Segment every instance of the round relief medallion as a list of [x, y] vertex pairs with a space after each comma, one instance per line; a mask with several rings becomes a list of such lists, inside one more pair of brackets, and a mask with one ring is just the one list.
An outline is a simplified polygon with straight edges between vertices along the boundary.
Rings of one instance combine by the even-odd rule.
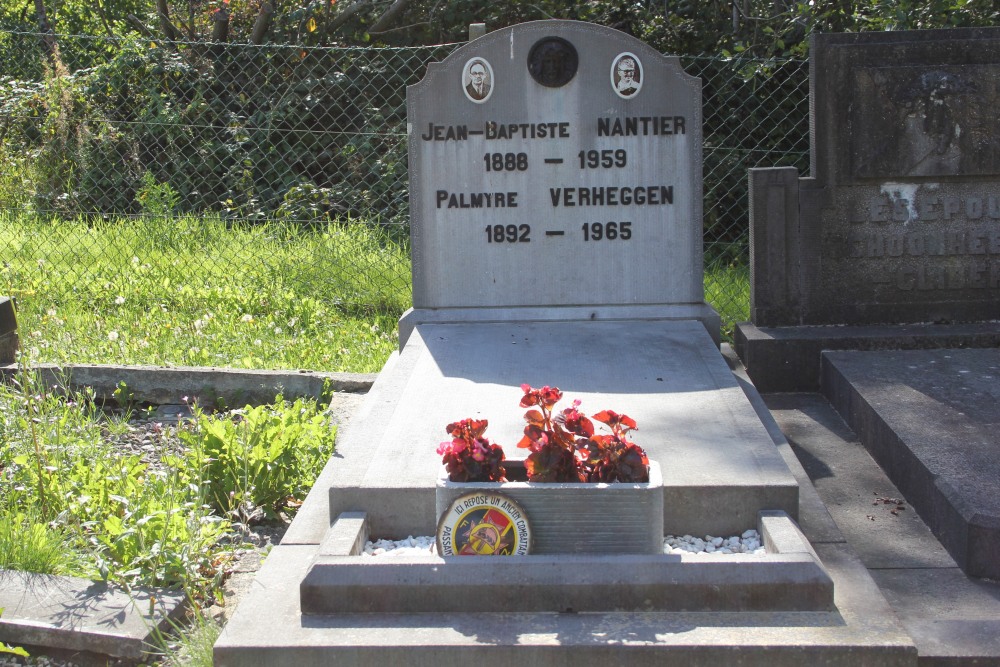
[[504, 494], [492, 492], [474, 492], [462, 496], [453, 501], [439, 521], [437, 532], [437, 553], [442, 556], [479, 555], [527, 555], [531, 550], [531, 529], [527, 516], [519, 504]]
[[547, 87], [560, 87], [568, 83], [576, 74], [579, 64], [578, 54], [574, 46], [567, 40], [557, 37], [546, 37], [535, 43], [530, 50], [528, 56], [528, 69], [530, 74], [536, 82]]

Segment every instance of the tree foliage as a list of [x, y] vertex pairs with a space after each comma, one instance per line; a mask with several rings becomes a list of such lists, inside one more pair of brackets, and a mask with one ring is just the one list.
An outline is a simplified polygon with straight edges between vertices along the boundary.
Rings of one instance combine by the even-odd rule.
[[483, 22], [492, 30], [531, 20], [556, 18], [588, 21], [622, 30], [666, 52], [688, 54], [749, 52], [756, 56], [805, 56], [808, 35], [813, 32], [853, 32], [867, 30], [896, 30], [995, 25], [1000, 23], [1000, 8], [994, 0], [835, 0], [828, 2], [778, 0], [641, 0], [623, 3], [618, 0], [499, 2], [489, 0], [0, 0], [0, 28], [32, 31], [42, 26], [42, 17], [55, 33], [124, 36], [135, 34], [166, 39], [313, 45], [376, 45], [399, 46], [427, 45], [465, 41], [469, 24]]

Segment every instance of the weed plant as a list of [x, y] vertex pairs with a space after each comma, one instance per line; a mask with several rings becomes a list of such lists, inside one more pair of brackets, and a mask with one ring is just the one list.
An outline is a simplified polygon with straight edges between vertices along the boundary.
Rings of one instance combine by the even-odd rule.
[[[154, 428], [156, 460], [151, 461], [117, 447], [102, 436], [128, 426], [104, 418], [90, 393], [43, 386], [36, 376], [22, 369], [13, 383], [0, 385], [0, 510], [0, 567], [107, 579], [124, 586], [161, 586], [184, 589], [194, 598], [207, 598], [220, 582], [228, 548], [222, 539], [233, 529], [233, 521], [247, 520], [246, 506], [265, 506], [272, 512], [297, 506], [332, 451], [335, 431], [317, 401], [303, 399], [288, 405], [279, 398], [274, 406], [244, 409], [233, 414], [213, 415], [197, 412], [194, 422], [177, 426], [190, 451], [167, 446], [167, 438], [179, 436], [163, 428]], [[202, 433], [214, 434], [209, 445]]]
[[315, 480], [318, 471], [333, 452], [334, 432], [328, 425], [326, 416], [317, 410], [315, 401], [299, 399], [287, 406], [279, 395], [274, 406], [249, 406], [222, 416], [207, 415], [196, 409], [192, 427], [178, 432], [179, 437], [187, 445], [186, 464], [189, 469], [200, 470], [206, 482], [207, 500], [217, 513], [247, 522], [260, 514], [270, 519], [304, 498]]
[[162, 660], [158, 664], [162, 667], [213, 667], [213, 647], [222, 629], [221, 625], [213, 619], [207, 617], [196, 610], [187, 627], [174, 626], [173, 631], [177, 634], [171, 638], [161, 637], [160, 643]]

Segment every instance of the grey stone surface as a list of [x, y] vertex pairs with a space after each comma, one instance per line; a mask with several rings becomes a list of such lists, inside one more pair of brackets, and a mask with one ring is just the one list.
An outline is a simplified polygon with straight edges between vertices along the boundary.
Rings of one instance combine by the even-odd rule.
[[767, 393], [784, 392], [819, 392], [820, 386], [821, 352], [825, 350], [883, 350], [906, 349], [979, 348], [1000, 347], [1000, 321], [976, 323], [845, 326], [788, 326], [760, 327], [748, 322], [737, 324], [734, 344], [737, 352], [758, 391]]
[[13, 301], [9, 298], [0, 296], [0, 364], [9, 364], [14, 362], [19, 343], [17, 325]]
[[339, 515], [328, 532], [320, 547], [319, 553], [320, 557], [339, 556], [356, 556], [362, 553], [369, 538], [370, 530], [365, 513], [360, 512], [346, 512]]
[[[509, 482], [501, 483], [460, 483], [438, 478], [435, 496], [435, 516], [442, 517], [459, 497], [478, 492], [500, 493], [516, 502], [530, 521], [531, 554], [601, 553], [606, 554], [662, 554], [663, 547], [664, 503], [663, 480], [659, 463], [652, 459], [649, 464], [649, 481], [645, 483], [625, 483], [603, 484]], [[514, 466], [508, 465], [509, 479]]]
[[664, 555], [662, 537], [656, 555], [586, 554], [563, 553], [499, 558], [441, 557], [433, 553], [394, 555], [390, 558], [361, 557], [358, 542], [365, 538], [368, 526], [363, 513], [344, 513], [336, 520], [299, 589], [304, 614], [429, 612], [602, 611], [792, 611], [831, 610], [834, 584], [797, 526], [783, 511], [761, 511], [757, 527], [768, 550], [768, 556], [707, 554]]
[[316, 545], [278, 546], [264, 565], [250, 593], [223, 632], [215, 648], [215, 664], [220, 667], [352, 665], [408, 663], [446, 665], [572, 664], [581, 666], [614, 664], [676, 666], [718, 665], [738, 658], [741, 665], [755, 667], [798, 666], [812, 662], [837, 667], [911, 667], [916, 665], [916, 651], [861, 565], [841, 548], [831, 547], [821, 554], [834, 582], [836, 612], [601, 612], [581, 614], [526, 613], [491, 613], [349, 614], [301, 616], [298, 586], [315, 557]]
[[750, 380], [732, 346], [723, 344], [721, 351], [736, 380], [767, 430], [779, 453], [799, 485], [799, 511], [797, 524], [808, 541], [813, 544], [821, 542], [843, 543], [844, 539], [794, 452], [788, 440], [769, 409], [767, 403]]
[[14, 645], [35, 646], [136, 660], [140, 659], [149, 651], [156, 632], [169, 630], [170, 622], [179, 623], [186, 601], [183, 593], [150, 589], [136, 589], [129, 593], [111, 588], [107, 584], [78, 578], [0, 570], [0, 607], [4, 610], [0, 620], [0, 641]]
[[[624, 33], [592, 24], [569, 21], [538, 21], [492, 32], [454, 51], [443, 62], [431, 64], [424, 79], [407, 90], [414, 309], [401, 322], [401, 347], [418, 322], [446, 321], [657, 318], [681, 319], [691, 312], [711, 330], [718, 325], [716, 313], [704, 303], [702, 256], [702, 178], [701, 81], [684, 73], [676, 57], [667, 57]], [[485, 100], [472, 93], [471, 70], [485, 70]], [[619, 69], [631, 69], [639, 86], [622, 91], [617, 87]]]
[[824, 352], [824, 392], [878, 462], [962, 568], [974, 576], [999, 578], [1000, 572], [1000, 466], [998, 430], [1000, 423], [1000, 393], [996, 379], [1000, 376], [1000, 349], [881, 352]]
[[793, 521], [782, 511], [761, 511], [757, 527], [768, 550], [768, 555], [664, 555], [662, 536], [655, 555], [553, 553], [499, 558], [444, 557], [429, 553], [380, 558], [362, 557], [357, 544], [367, 530], [363, 513], [341, 514], [299, 588], [304, 614], [428, 612], [603, 611], [675, 611], [832, 610], [833, 582]]
[[639, 423], [634, 438], [661, 467], [664, 481], [664, 532], [674, 534], [703, 530], [717, 535], [738, 533], [755, 524], [759, 509], [781, 509], [796, 517], [798, 502], [797, 485], [765, 429], [700, 322], [566, 322], [562, 323], [420, 325], [393, 366], [372, 389], [355, 423], [365, 424], [365, 429], [350, 429], [329, 465], [331, 507], [324, 520], [345, 511], [367, 511], [375, 537], [401, 538], [411, 534], [433, 534], [436, 524], [434, 490], [441, 463], [435, 451], [448, 423], [467, 417], [486, 418], [490, 423], [487, 436], [504, 446], [511, 459], [527, 453], [513, 446], [522, 438], [524, 409], [518, 407], [521, 383], [558, 386], [564, 391], [566, 405], [579, 398], [586, 413], [610, 409], [630, 415]]
[[684, 611], [740, 612], [753, 611], [829, 611], [833, 604], [833, 582], [811, 554], [803, 552], [783, 555], [671, 556], [618, 555], [614, 558], [579, 554], [543, 556], [421, 558], [417, 557], [377, 559], [320, 557], [300, 586], [303, 614], [434, 612], [533, 612]]
[[[840, 530], [868, 568], [872, 569], [891, 568], [915, 569], [930, 568], [955, 568], [955, 562], [933, 536], [904, 495], [885, 475], [849, 427], [825, 398], [817, 394], [774, 394], [766, 397], [767, 403]], [[903, 500], [904, 510], [896, 510], [901, 504], [884, 502], [891, 499]]]
[[[334, 373], [303, 370], [295, 371], [236, 369], [209, 367], [165, 367], [80, 364], [67, 365], [39, 364], [31, 367], [40, 373], [44, 384], [75, 387], [92, 387], [99, 398], [112, 399], [120, 383], [124, 382], [134, 401], [158, 405], [183, 403], [185, 396], [207, 408], [218, 405], [239, 406], [245, 404], [265, 404], [273, 401], [276, 394], [282, 391], [287, 399], [305, 396], [320, 396], [327, 382], [331, 390], [341, 392], [366, 392], [375, 380], [374, 374]], [[0, 367], [0, 376], [5, 378], [17, 373], [19, 369], [13, 364]]]
[[911, 507], [893, 516], [894, 505], [872, 504], [872, 499], [887, 496], [902, 497], [826, 399], [816, 394], [767, 395], [767, 402], [852, 547], [859, 553], [870, 573], [918, 649], [920, 666], [977, 667], [1000, 664], [1000, 583], [969, 578], [958, 567]]
[[1000, 142], [996, 137], [996, 82], [1000, 76], [1000, 28], [813, 35], [810, 62], [812, 143], [810, 179], [798, 179], [790, 169], [751, 170], [753, 295], [752, 318], [756, 326], [945, 322], [994, 320], [1000, 310], [1000, 192], [996, 179], [1000, 156]]
[[625, 320], [648, 321], [672, 321], [695, 320], [702, 322], [706, 330], [718, 346], [721, 342], [720, 317], [712, 307], [704, 303], [692, 304], [643, 305], [623, 306], [616, 305], [528, 307], [506, 308], [474, 308], [408, 309], [399, 320], [400, 347], [404, 346], [416, 325], [424, 323], [439, 324], [526, 322], [574, 321], [606, 321]]

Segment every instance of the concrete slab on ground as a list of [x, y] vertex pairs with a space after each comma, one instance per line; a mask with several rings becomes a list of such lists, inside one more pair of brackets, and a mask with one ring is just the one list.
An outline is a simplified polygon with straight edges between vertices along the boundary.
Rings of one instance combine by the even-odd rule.
[[182, 592], [155, 590], [134, 590], [130, 593], [109, 587], [106, 583], [71, 577], [36, 574], [0, 569], [0, 608], [4, 609], [0, 622], [0, 641], [19, 646], [39, 646], [135, 660], [139, 660], [150, 648], [156, 632], [169, 630], [171, 623], [179, 623], [186, 599]]
[[845, 543], [844, 538], [802, 466], [791, 445], [769, 409], [767, 403], [750, 380], [732, 346], [723, 343], [721, 351], [735, 378], [766, 429], [777, 449], [799, 485], [799, 507], [798, 524], [806, 538], [811, 544], [830, 543]]
[[505, 666], [516, 664], [602, 665], [615, 664], [695, 667], [728, 663], [738, 652], [740, 665], [768, 667], [798, 666], [812, 662], [829, 666], [871, 667], [915, 666], [915, 650], [859, 561], [842, 545], [823, 545], [819, 554], [834, 581], [836, 612], [690, 612], [342, 614], [302, 616], [298, 587], [317, 554], [318, 545], [282, 545], [275, 548], [214, 648], [216, 667], [310, 667], [323, 665], [410, 664]]
[[767, 554], [664, 554], [662, 536], [654, 553], [637, 554], [556, 552], [498, 558], [442, 557], [430, 551], [375, 559], [362, 553], [370, 531], [364, 513], [341, 514], [329, 532], [299, 590], [303, 614], [431, 612], [474, 612], [741, 611], [830, 611], [833, 607], [833, 582], [799, 528], [783, 511], [761, 511], [756, 527]]
[[1000, 584], [966, 576], [911, 507], [892, 515], [894, 505], [872, 504], [877, 497], [903, 497], [830, 404], [819, 394], [774, 394], [764, 398], [846, 538], [869, 569], [869, 573], [916, 644], [922, 666], [979, 667], [1000, 665]]
[[1000, 346], [1000, 326], [995, 322], [982, 323], [845, 326], [792, 326], [768, 327], [745, 323], [738, 324], [735, 331], [735, 349], [758, 390], [763, 393], [784, 392], [817, 392], [820, 387], [821, 352], [825, 350], [886, 350], [948, 348], [987, 348]]
[[[892, 483], [839, 415], [823, 397], [817, 394], [775, 394], [764, 397], [803, 467], [842, 532], [868, 568], [900, 568], [955, 567], [955, 562], [939, 543], [898, 489]], [[883, 502], [890, 499], [903, 500], [905, 509], [897, 510], [900, 504]]]
[[663, 466], [665, 519], [664, 531], [678, 535], [698, 530], [715, 535], [735, 535], [754, 525], [759, 509], [781, 509], [797, 517], [798, 485], [704, 327], [698, 322], [599, 322], [573, 322], [419, 325], [397, 359], [371, 390], [356, 421], [365, 428], [349, 430], [330, 463], [330, 513], [310, 538], [318, 543], [334, 517], [345, 511], [366, 511], [375, 536], [401, 538], [411, 534], [432, 534], [436, 526], [433, 489], [441, 468], [435, 448], [446, 437], [445, 425], [466, 417], [490, 420], [487, 436], [503, 445], [509, 458], [523, 458], [526, 451], [515, 449], [524, 429], [521, 384], [560, 386], [565, 406], [580, 398], [582, 411], [592, 413], [606, 408], [630, 415], [640, 424], [634, 439]]
[[876, 460], [959, 565], [972, 576], [1000, 578], [1000, 381], [1000, 348], [991, 349], [860, 352], [824, 352], [823, 357], [823, 391]]
[[[326, 387], [335, 392], [367, 392], [376, 378], [371, 374], [321, 372], [308, 370], [263, 370], [208, 367], [171, 367], [77, 364], [66, 365], [36, 364], [31, 369], [38, 372], [46, 386], [91, 387], [101, 399], [112, 399], [123, 382], [133, 402], [157, 405], [180, 404], [195, 400], [203, 407], [212, 408], [219, 406], [240, 407], [245, 404], [257, 405], [271, 403], [280, 391], [289, 399], [320, 396]], [[0, 356], [0, 380], [20, 372], [16, 364], [7, 363]]]

